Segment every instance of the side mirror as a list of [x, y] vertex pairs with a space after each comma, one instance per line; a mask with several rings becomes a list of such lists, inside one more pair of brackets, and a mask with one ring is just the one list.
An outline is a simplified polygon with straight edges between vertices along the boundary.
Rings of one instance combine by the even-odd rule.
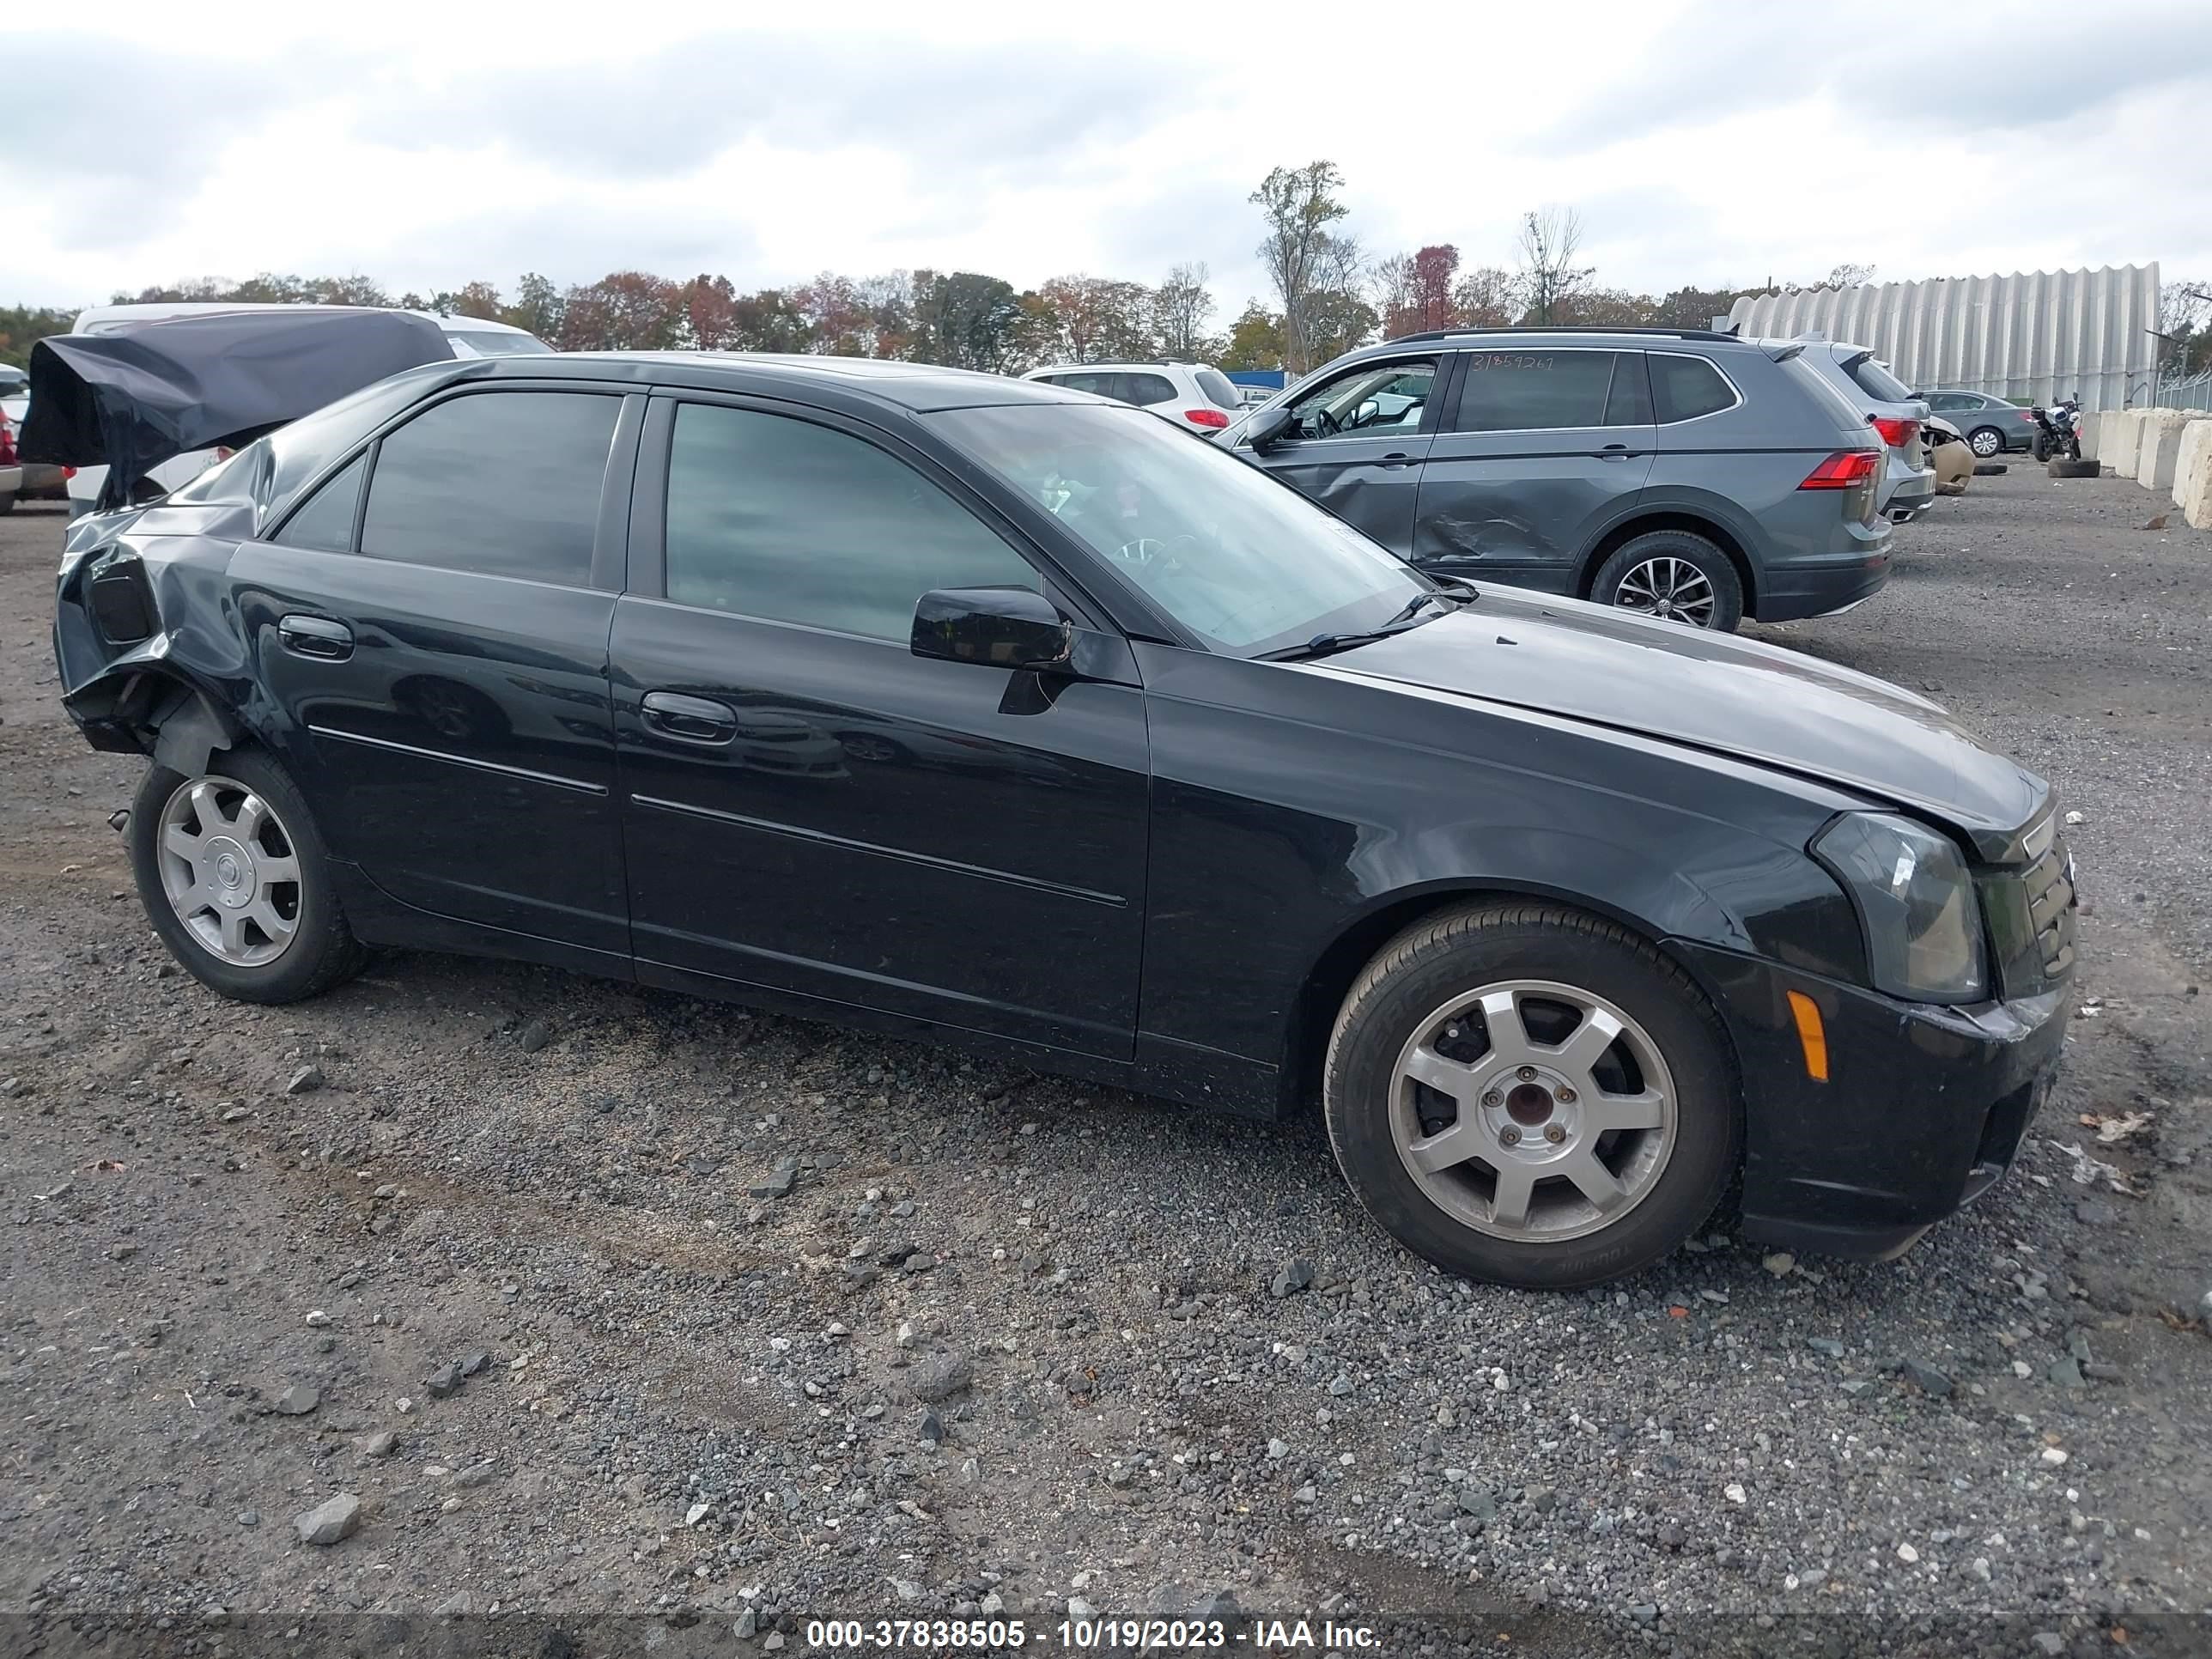
[[917, 602], [911, 634], [911, 651], [915, 656], [1018, 670], [1054, 669], [1067, 666], [1073, 654], [1073, 625], [1042, 594], [1022, 587], [979, 587], [931, 591]]
[[1288, 408], [1280, 406], [1255, 412], [1247, 422], [1246, 431], [1250, 447], [1255, 453], [1264, 453], [1275, 443], [1292, 423], [1292, 416]]

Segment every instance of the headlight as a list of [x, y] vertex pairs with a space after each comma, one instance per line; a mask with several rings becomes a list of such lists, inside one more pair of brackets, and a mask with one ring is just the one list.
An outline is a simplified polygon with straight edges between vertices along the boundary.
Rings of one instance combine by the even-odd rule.
[[1987, 985], [1982, 929], [1973, 885], [1958, 848], [1948, 837], [1901, 817], [1853, 813], [1838, 820], [1814, 842], [1814, 854], [1844, 883], [1861, 915], [1874, 987], [1902, 998], [1937, 1003], [1979, 1000]]

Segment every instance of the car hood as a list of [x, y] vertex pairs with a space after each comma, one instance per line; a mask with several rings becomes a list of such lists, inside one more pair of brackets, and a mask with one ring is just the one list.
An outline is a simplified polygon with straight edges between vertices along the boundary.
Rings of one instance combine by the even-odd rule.
[[1914, 807], [1970, 837], [1984, 858], [2001, 859], [2050, 798], [2046, 782], [2009, 759], [1978, 746], [1937, 705], [1900, 687], [1790, 650], [1626, 614], [1613, 608], [1485, 586], [1479, 599], [1431, 623], [1326, 659], [1326, 666], [1346, 674], [1572, 718], [1753, 761]]

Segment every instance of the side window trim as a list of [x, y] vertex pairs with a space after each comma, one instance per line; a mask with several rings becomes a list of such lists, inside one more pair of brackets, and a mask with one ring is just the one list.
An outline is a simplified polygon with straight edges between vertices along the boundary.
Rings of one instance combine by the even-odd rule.
[[[743, 410], [810, 422], [873, 446], [911, 470], [998, 537], [1018, 559], [1029, 565], [1045, 591], [1082, 627], [1120, 637], [1121, 632], [1105, 611], [1035, 538], [935, 459], [870, 422], [815, 406], [754, 393], [715, 392], [696, 387], [662, 386], [649, 390], [630, 489], [626, 595], [696, 610], [666, 597], [667, 501], [677, 410], [685, 404]], [[703, 612], [774, 626], [807, 627], [811, 624], [740, 617], [738, 612]], [[872, 635], [838, 634], [842, 636], [887, 643]]]
[[1680, 427], [1729, 413], [1743, 406], [1746, 401], [1740, 387], [1718, 360], [1690, 352], [1672, 352], [1646, 349], [1646, 360], [1662, 357], [1681, 359], [1704, 363], [1729, 387], [1734, 401], [1723, 408], [1675, 421], [1657, 420], [1658, 414], [1656, 381], [1653, 388], [1655, 423], [1665, 428]]

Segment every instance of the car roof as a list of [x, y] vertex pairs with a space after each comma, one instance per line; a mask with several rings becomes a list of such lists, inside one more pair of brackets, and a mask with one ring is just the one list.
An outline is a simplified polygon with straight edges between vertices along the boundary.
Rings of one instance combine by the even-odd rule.
[[832, 393], [847, 399], [890, 406], [912, 412], [989, 405], [1064, 403], [1122, 408], [1116, 401], [1045, 383], [984, 373], [901, 361], [808, 354], [763, 354], [678, 351], [613, 351], [545, 354], [488, 360], [473, 379], [591, 378], [737, 392]]
[[1194, 371], [1208, 367], [1202, 364], [1170, 361], [1156, 360], [1092, 363], [1065, 363], [1047, 365], [1027, 372], [1022, 378], [1031, 379], [1048, 374], [1155, 372], [1164, 369], [1186, 369]]
[[76, 314], [70, 331], [88, 334], [106, 325], [167, 320], [180, 318], [237, 313], [289, 313], [368, 309], [404, 312], [433, 321], [447, 332], [500, 332], [528, 337], [529, 331], [493, 319], [445, 315], [392, 307], [367, 307], [265, 302], [167, 301], [161, 302], [128, 302], [88, 307]]

